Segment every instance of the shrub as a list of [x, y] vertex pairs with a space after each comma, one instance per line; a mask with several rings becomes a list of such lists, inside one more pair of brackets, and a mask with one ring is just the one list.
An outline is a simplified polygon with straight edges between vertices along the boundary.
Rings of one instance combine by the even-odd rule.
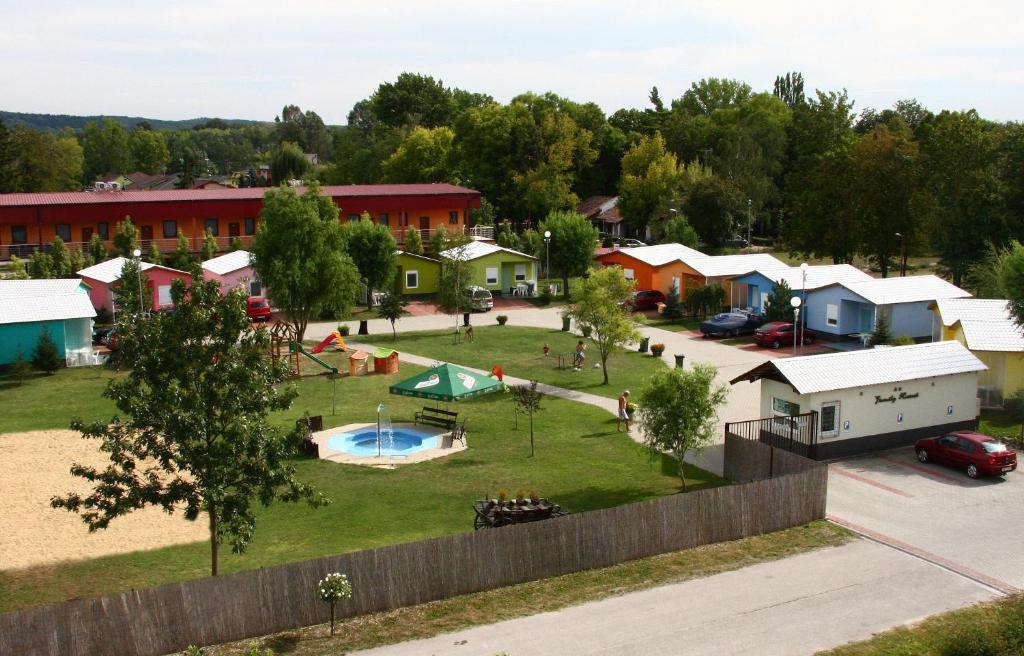
[[661, 357], [665, 349], [665, 344], [661, 343], [655, 343], [650, 346], [650, 351], [654, 357]]
[[25, 380], [31, 372], [31, 367], [24, 357], [20, 349], [16, 353], [15, 358], [11, 365], [11, 374], [19, 386], [23, 384]]
[[317, 593], [320, 600], [330, 604], [331, 614], [331, 635], [335, 635], [335, 611], [337, 603], [342, 600], [351, 598], [352, 590], [351, 585], [346, 575], [337, 572], [328, 575], [318, 583]]
[[508, 316], [506, 315], [497, 315], [496, 318], [498, 325], [504, 326], [507, 322], [508, 320]]
[[593, 330], [592, 326], [588, 325], [581, 326], [581, 333], [584, 338], [590, 338], [591, 334], [592, 334]]
[[344, 337], [350, 335], [350, 328], [348, 324], [339, 324], [338, 329], [339, 334]]
[[916, 344], [914, 339], [906, 335], [901, 335], [890, 340], [889, 344], [893, 346], [899, 346], [912, 345]]
[[33, 365], [38, 369], [45, 372], [47, 375], [51, 375], [61, 367], [64, 363], [56, 344], [48, 332], [43, 331], [40, 335], [36, 347], [33, 359]]
[[542, 289], [538, 297], [538, 303], [542, 306], [548, 306], [552, 302], [553, 298], [550, 289], [550, 285], [545, 285]]

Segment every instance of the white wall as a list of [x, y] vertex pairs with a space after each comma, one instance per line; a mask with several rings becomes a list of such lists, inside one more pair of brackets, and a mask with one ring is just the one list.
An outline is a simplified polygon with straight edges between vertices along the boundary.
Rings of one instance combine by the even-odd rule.
[[[838, 437], [820, 437], [821, 443], [915, 429], [973, 419], [978, 416], [977, 389], [977, 373], [965, 373], [926, 379], [803, 395], [796, 394], [790, 385], [766, 379], [761, 382], [761, 417], [772, 417], [772, 398], [777, 397], [799, 405], [801, 413], [815, 411], [820, 413], [823, 403], [839, 400]], [[876, 402], [876, 396], [886, 399], [895, 395], [895, 402]], [[918, 396], [911, 398], [900, 398], [900, 394]], [[948, 414], [949, 405], [953, 405], [953, 414]], [[902, 412], [902, 423], [898, 418]]]

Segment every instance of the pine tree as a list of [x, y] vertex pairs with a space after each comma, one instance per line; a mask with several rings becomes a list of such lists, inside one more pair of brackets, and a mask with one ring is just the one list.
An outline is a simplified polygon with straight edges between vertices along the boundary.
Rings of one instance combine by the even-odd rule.
[[876, 309], [878, 316], [875, 326], [875, 328], [870, 337], [870, 343], [872, 346], [887, 345], [892, 341], [892, 335], [887, 317]]
[[27, 272], [24, 261], [16, 256], [12, 255], [10, 261], [10, 265], [9, 270], [10, 274], [13, 279], [25, 279], [29, 278], [28, 270]]
[[147, 256], [147, 261], [154, 264], [161, 265], [164, 263], [163, 255], [155, 240], [150, 242], [150, 247]]
[[11, 374], [20, 387], [31, 372], [31, 367], [24, 357], [20, 349], [18, 349], [16, 353], [14, 361], [11, 364]]
[[91, 238], [89, 243], [88, 250], [94, 264], [97, 264], [106, 260], [108, 256], [107, 250], [105, 245], [99, 234], [94, 233]]
[[38, 251], [32, 254], [28, 269], [30, 277], [34, 279], [49, 279], [54, 277], [52, 261], [49, 255], [40, 251]]
[[424, 251], [423, 245], [419, 229], [410, 225], [405, 234], [404, 241], [404, 251], [411, 254], [419, 255], [423, 255]]
[[135, 227], [131, 220], [130, 216], [126, 216], [125, 219], [117, 224], [113, 240], [114, 245], [119, 255], [128, 258], [133, 257], [133, 252], [137, 247], [137, 232]]
[[677, 319], [682, 317], [683, 311], [683, 306], [680, 299], [680, 292], [678, 283], [673, 280], [666, 298], [662, 316], [667, 319]]
[[189, 242], [187, 237], [184, 233], [179, 231], [177, 239], [177, 245], [171, 260], [173, 268], [185, 271], [189, 270], [194, 260], [190, 248]]
[[48, 331], [40, 332], [33, 359], [33, 365], [38, 369], [45, 372], [47, 375], [51, 375], [62, 366], [63, 362], [56, 344]]
[[205, 261], [215, 258], [218, 248], [217, 239], [208, 228], [204, 235], [201, 247], [201, 260]]
[[67, 278], [72, 276], [71, 264], [69, 252], [63, 240], [59, 236], [54, 238], [49, 254], [52, 277], [57, 278]]

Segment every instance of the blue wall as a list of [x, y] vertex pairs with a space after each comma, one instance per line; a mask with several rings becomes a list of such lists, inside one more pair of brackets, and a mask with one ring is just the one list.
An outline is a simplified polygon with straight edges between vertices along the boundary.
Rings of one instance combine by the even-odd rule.
[[933, 319], [935, 315], [928, 307], [933, 302], [925, 301], [923, 302], [895, 304], [890, 306], [890, 331], [895, 336], [904, 335], [919, 338], [930, 337], [932, 333]]
[[[873, 308], [860, 297], [841, 285], [833, 285], [807, 292], [807, 307], [801, 312], [807, 312], [806, 325], [810, 329], [818, 332], [835, 335], [845, 335], [861, 332], [860, 319], [860, 311], [862, 307]], [[838, 325], [833, 326], [827, 324], [827, 307], [830, 303], [839, 307]]]
[[757, 272], [749, 274], [733, 279], [733, 284], [740, 283], [748, 284], [748, 289], [746, 303], [752, 310], [760, 313], [764, 311], [761, 307], [761, 294], [771, 294], [774, 288], [774, 281]]
[[48, 331], [56, 344], [58, 351], [62, 356], [65, 352], [65, 344], [64, 323], [61, 319], [55, 321], [31, 322], [8, 324], [0, 324], [0, 364], [10, 364], [14, 361], [19, 350], [26, 361], [32, 360], [40, 334], [44, 331]]

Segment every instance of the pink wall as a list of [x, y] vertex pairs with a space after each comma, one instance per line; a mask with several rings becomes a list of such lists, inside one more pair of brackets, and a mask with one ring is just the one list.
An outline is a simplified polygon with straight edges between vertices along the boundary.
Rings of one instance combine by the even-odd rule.
[[[145, 271], [154, 309], [171, 306], [170, 302], [161, 304], [159, 297], [161, 287], [167, 287], [176, 279], [182, 279], [188, 284], [191, 280], [191, 276], [186, 273], [163, 267], [155, 266]], [[101, 306], [113, 311], [114, 299], [113, 287], [117, 286], [120, 282], [106, 283], [87, 277], [82, 277], [84, 281], [92, 287], [89, 293], [92, 304], [98, 310]], [[165, 293], [169, 295], [169, 290]]]
[[[248, 297], [249, 289], [248, 282], [256, 278], [256, 277], [251, 267], [244, 267], [238, 270], [221, 275], [216, 274], [204, 269], [203, 274], [205, 280], [210, 281], [215, 280], [219, 282], [222, 294], [226, 294], [232, 289], [239, 287], [243, 289]], [[260, 296], [265, 295], [261, 293]]]

